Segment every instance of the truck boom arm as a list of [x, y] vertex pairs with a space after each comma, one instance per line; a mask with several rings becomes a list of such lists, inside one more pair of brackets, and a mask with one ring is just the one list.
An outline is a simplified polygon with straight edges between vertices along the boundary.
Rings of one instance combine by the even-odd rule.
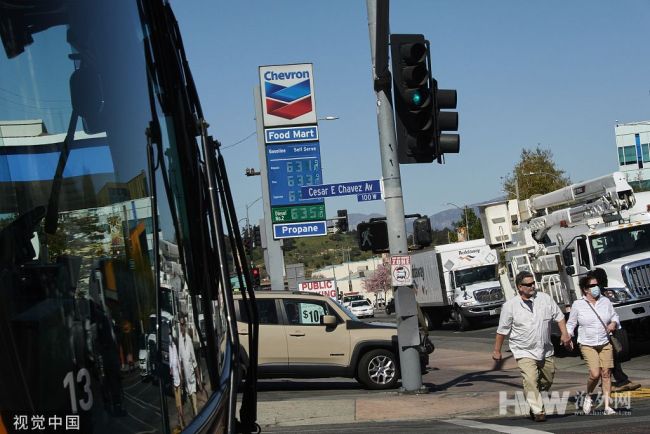
[[[535, 196], [519, 202], [521, 221], [534, 231], [544, 230], [556, 225], [569, 225], [583, 222], [589, 219], [601, 217], [605, 220], [607, 215], [617, 215], [620, 211], [632, 208], [636, 202], [632, 188], [627, 182], [624, 174], [618, 171], [614, 173], [583, 182], [573, 184], [543, 195]], [[573, 205], [545, 214], [546, 210], [550, 207], [556, 207], [564, 204]]]

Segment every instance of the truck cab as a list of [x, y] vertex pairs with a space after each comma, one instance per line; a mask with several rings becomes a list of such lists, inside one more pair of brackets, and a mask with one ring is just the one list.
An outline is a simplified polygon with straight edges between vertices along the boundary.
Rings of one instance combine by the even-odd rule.
[[647, 300], [650, 295], [649, 283], [650, 279], [650, 221], [639, 221], [631, 223], [625, 223], [587, 232], [579, 236], [563, 250], [562, 255], [566, 266], [564, 270], [568, 277], [572, 279], [574, 288], [578, 287], [577, 280], [587, 272], [596, 268], [602, 268], [608, 276], [608, 282], [606, 294], [615, 305], [622, 322], [639, 318], [642, 313], [650, 313], [650, 301], [646, 301], [642, 307], [634, 301]]
[[463, 242], [436, 246], [432, 250], [420, 252], [412, 256], [412, 264], [414, 287], [417, 301], [428, 318], [431, 329], [438, 327], [445, 321], [454, 320], [461, 331], [468, 329], [476, 322], [496, 317], [505, 299], [497, 271], [498, 259], [497, 252], [485, 243], [485, 238]]
[[450, 283], [449, 287], [453, 292], [453, 305], [456, 306], [454, 316], [462, 329], [468, 328], [472, 320], [486, 319], [498, 315], [504, 300], [503, 292], [498, 279], [497, 264], [489, 264], [450, 270], [449, 275]]

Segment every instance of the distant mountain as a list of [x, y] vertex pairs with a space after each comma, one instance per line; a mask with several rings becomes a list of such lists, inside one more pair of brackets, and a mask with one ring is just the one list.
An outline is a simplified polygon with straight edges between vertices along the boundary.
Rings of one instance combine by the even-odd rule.
[[[463, 213], [462, 209], [455, 208], [451, 208], [439, 212], [429, 216], [431, 221], [432, 229], [440, 230], [453, 227], [453, 223], [463, 218]], [[357, 224], [367, 221], [371, 218], [383, 217], [383, 214], [368, 214], [348, 213], [348, 219], [350, 230], [356, 230]], [[477, 216], [478, 214], [478, 209], [481, 204], [503, 200], [503, 196], [474, 204], [467, 205], [469, 208], [473, 209]], [[406, 229], [408, 234], [412, 233], [412, 226], [411, 221], [408, 220]]]
[[[439, 230], [446, 228], [452, 229], [453, 223], [457, 221], [463, 217], [463, 211], [456, 208], [444, 210], [429, 216], [431, 223], [432, 229]], [[479, 209], [472, 206], [469, 208], [473, 208], [477, 213]]]
[[370, 218], [375, 218], [384, 217], [384, 215], [375, 213], [371, 214], [366, 214], [348, 213], [348, 223], [350, 230], [356, 230], [357, 225], [360, 223], [369, 221]]

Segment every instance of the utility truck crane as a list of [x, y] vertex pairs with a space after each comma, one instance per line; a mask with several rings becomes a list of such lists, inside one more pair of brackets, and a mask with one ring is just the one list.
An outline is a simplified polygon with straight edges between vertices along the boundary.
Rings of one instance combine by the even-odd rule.
[[[616, 173], [574, 184], [543, 195], [537, 195], [521, 200], [511, 200], [481, 205], [479, 212], [486, 241], [498, 250], [505, 261], [500, 269], [500, 278], [508, 299], [516, 295], [514, 278], [518, 272], [526, 270], [534, 274], [538, 289], [549, 294], [568, 313], [572, 302], [582, 296], [577, 282], [581, 276], [596, 268], [602, 268], [608, 275], [608, 284], [605, 293], [612, 301], [626, 331], [632, 333], [648, 333], [650, 312], [650, 215], [646, 206], [636, 205], [636, 197], [622, 172]], [[627, 336], [624, 336], [624, 357], [628, 352]]]

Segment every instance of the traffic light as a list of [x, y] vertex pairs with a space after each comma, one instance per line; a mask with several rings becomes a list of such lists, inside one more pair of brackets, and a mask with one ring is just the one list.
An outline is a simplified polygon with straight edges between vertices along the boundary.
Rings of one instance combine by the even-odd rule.
[[336, 227], [338, 228], [339, 232], [346, 232], [349, 230], [349, 226], [347, 210], [343, 209], [345, 210], [337, 210], [337, 215], [338, 219], [336, 223]]
[[424, 247], [426, 247], [432, 244], [431, 223], [429, 217], [422, 217], [417, 219], [413, 223], [413, 234], [414, 244]]
[[434, 104], [433, 115], [433, 122], [435, 131], [433, 140], [434, 154], [440, 164], [442, 157], [445, 153], [458, 153], [460, 146], [460, 138], [458, 134], [452, 134], [444, 133], [444, 131], [458, 131], [458, 112], [442, 111], [442, 109], [456, 109], [457, 105], [457, 94], [456, 90], [444, 89], [438, 89], [436, 80], [432, 78], [433, 100]]
[[433, 117], [433, 100], [430, 88], [430, 75], [428, 57], [428, 43], [421, 34], [392, 34], [390, 37], [395, 116], [399, 163], [433, 162], [433, 150], [432, 145], [434, 132]]
[[429, 44], [421, 34], [391, 34], [391, 51], [394, 97], [395, 118], [399, 164], [428, 163], [436, 159], [441, 163], [443, 153], [459, 153], [460, 139], [458, 134], [446, 134], [445, 131], [456, 131], [458, 127], [458, 112], [443, 111], [443, 109], [456, 109], [457, 95], [456, 90], [438, 89], [436, 80], [432, 78], [430, 49]]
[[251, 270], [251, 275], [253, 284], [255, 287], [259, 287], [261, 282], [261, 280], [260, 269], [257, 267], [253, 267]]
[[260, 247], [262, 246], [261, 239], [260, 225], [255, 225], [253, 228], [253, 232], [254, 246], [256, 247]]
[[243, 238], [242, 240], [244, 248], [246, 255], [250, 256], [252, 251], [253, 245], [253, 241], [251, 237], [251, 231], [249, 228], [245, 228], [243, 232]]
[[360, 250], [365, 251], [373, 251], [373, 253], [379, 253], [388, 251], [389, 245], [387, 226], [386, 221], [382, 220], [374, 221], [368, 223], [364, 222], [357, 225], [358, 241]]

